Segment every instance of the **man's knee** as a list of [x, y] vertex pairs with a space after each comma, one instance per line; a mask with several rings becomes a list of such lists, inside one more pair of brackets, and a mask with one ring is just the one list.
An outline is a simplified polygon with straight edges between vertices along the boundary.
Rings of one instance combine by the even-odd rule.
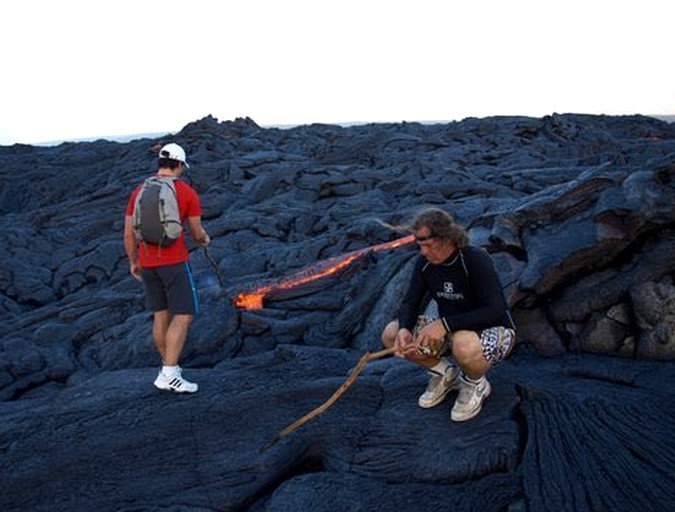
[[395, 340], [399, 330], [399, 324], [397, 320], [393, 320], [387, 325], [382, 332], [381, 337], [382, 342], [384, 346], [388, 348], [394, 346]]
[[194, 318], [194, 315], [188, 314], [177, 314], [172, 316], [171, 320], [171, 324], [179, 327], [188, 329]]
[[459, 361], [472, 359], [482, 354], [482, 348], [480, 340], [476, 332], [465, 330], [452, 332], [452, 351], [453, 357]]

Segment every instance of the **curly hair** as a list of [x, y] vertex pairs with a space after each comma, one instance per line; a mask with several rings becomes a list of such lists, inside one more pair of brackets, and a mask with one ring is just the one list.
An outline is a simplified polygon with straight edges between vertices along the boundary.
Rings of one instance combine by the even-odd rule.
[[467, 232], [463, 227], [456, 223], [452, 215], [442, 209], [431, 207], [423, 210], [417, 213], [410, 224], [410, 230], [417, 231], [423, 227], [427, 227], [433, 237], [443, 241], [447, 241], [452, 243], [459, 249], [465, 248], [469, 243], [469, 238]]

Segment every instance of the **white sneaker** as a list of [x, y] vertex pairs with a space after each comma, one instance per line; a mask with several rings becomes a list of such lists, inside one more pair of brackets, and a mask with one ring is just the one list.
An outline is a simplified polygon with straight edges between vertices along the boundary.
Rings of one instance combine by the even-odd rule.
[[441, 403], [450, 391], [459, 387], [459, 368], [449, 365], [444, 376], [433, 374], [424, 393], [419, 398], [418, 403], [421, 408], [431, 408]]
[[158, 388], [164, 390], [181, 393], [195, 393], [198, 389], [198, 384], [190, 382], [184, 379], [181, 374], [182, 369], [179, 368], [173, 376], [167, 377], [161, 370], [153, 384]]
[[458, 397], [451, 411], [451, 420], [459, 422], [469, 420], [477, 415], [481, 411], [483, 401], [491, 394], [491, 385], [484, 376], [477, 384], [467, 381], [463, 376], [460, 380], [461, 384]]

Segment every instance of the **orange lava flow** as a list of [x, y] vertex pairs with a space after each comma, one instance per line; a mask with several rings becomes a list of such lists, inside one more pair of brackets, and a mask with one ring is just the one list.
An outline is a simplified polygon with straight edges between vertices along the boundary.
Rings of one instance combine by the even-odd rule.
[[234, 302], [237, 307], [248, 310], [262, 309], [264, 299], [270, 291], [282, 289], [292, 289], [301, 285], [321, 279], [334, 274], [346, 268], [356, 260], [370, 252], [380, 251], [399, 247], [414, 242], [414, 236], [410, 235], [399, 239], [369, 247], [331, 258], [319, 263], [313, 264], [291, 275], [260, 286], [250, 291], [239, 293]]
[[251, 310], [258, 309], [262, 309], [263, 305], [263, 298], [265, 297], [265, 293], [253, 293], [249, 294], [239, 293], [235, 301], [236, 306], [242, 309]]

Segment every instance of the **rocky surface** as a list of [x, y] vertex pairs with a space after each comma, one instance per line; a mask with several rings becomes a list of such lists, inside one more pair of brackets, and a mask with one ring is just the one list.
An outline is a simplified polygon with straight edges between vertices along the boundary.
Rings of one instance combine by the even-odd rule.
[[[178, 134], [129, 142], [66, 143], [55, 147], [0, 146], [0, 205], [3, 242], [0, 246], [0, 451], [4, 464], [0, 495], [1, 510], [382, 510], [638, 510], [666, 510], [675, 498], [675, 429], [671, 380], [675, 377], [675, 259], [675, 127], [649, 117], [553, 115], [539, 119], [520, 117], [473, 119], [435, 126], [410, 123], [355, 126], [310, 125], [289, 129], [261, 129], [250, 118], [221, 123], [209, 116], [187, 126]], [[395, 313], [415, 251], [411, 244], [385, 245], [403, 236], [382, 225], [405, 222], [422, 204], [445, 207], [469, 228], [472, 240], [492, 252], [519, 328], [519, 344], [513, 356], [489, 375], [495, 391], [478, 418], [462, 425], [449, 422], [450, 401], [432, 410], [420, 410], [415, 403], [427, 380], [422, 371], [394, 357], [371, 362], [352, 388], [326, 413], [267, 450], [261, 450], [279, 430], [321, 404], [341, 385], [364, 351], [379, 349], [379, 331]], [[203, 308], [191, 331], [183, 363], [186, 376], [201, 384], [196, 396], [177, 396], [157, 391], [151, 385], [159, 363], [150, 338], [150, 316], [144, 311], [142, 289], [129, 275], [121, 239], [124, 206], [131, 188], [153, 170], [157, 149], [168, 140], [184, 145], [192, 165], [187, 178], [203, 197], [205, 225], [214, 240], [208, 252], [195, 249], [191, 255]], [[263, 309], [245, 310], [235, 304], [239, 294], [261, 294]]]

